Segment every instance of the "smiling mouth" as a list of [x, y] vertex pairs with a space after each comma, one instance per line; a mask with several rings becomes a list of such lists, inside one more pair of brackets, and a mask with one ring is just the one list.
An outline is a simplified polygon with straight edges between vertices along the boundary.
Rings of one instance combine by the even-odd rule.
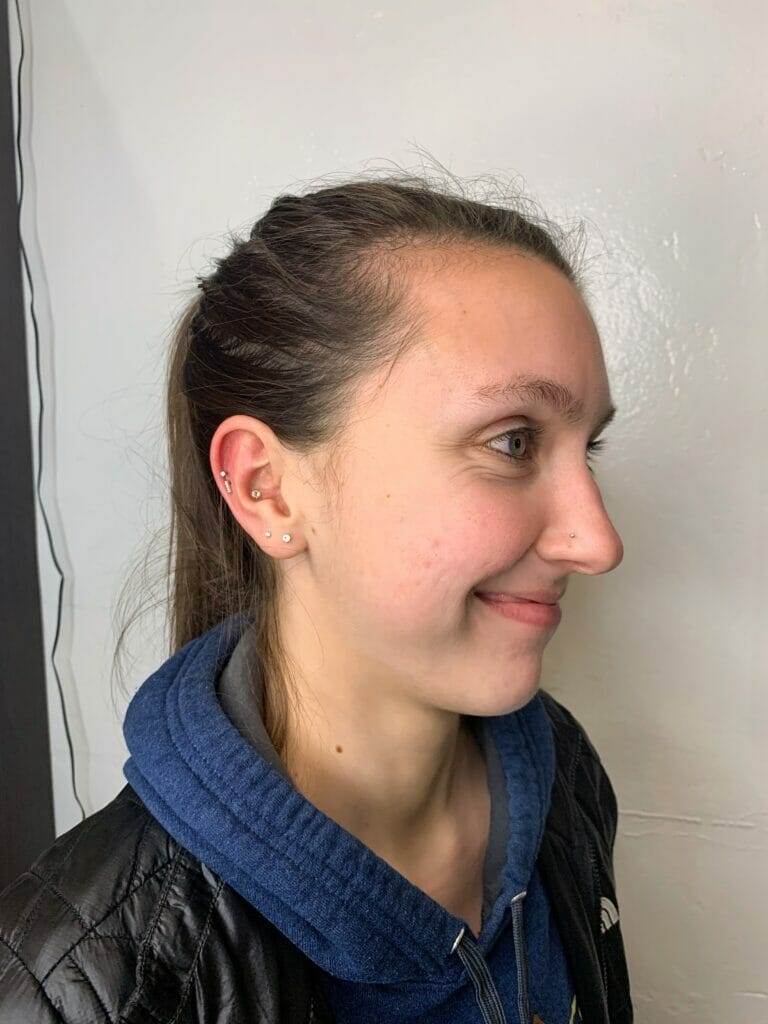
[[487, 609], [495, 616], [532, 627], [555, 629], [562, 617], [562, 610], [557, 602], [551, 604], [517, 597], [513, 595], [504, 594], [500, 600], [480, 592], [473, 592], [480, 602]]
[[482, 599], [503, 603], [525, 603], [555, 605], [558, 601], [541, 601], [533, 599], [502, 592], [485, 592], [473, 591], [474, 594]]

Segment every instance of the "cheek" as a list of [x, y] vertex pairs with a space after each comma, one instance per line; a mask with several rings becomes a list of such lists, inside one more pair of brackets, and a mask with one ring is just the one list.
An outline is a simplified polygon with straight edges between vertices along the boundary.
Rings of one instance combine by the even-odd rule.
[[502, 571], [518, 560], [533, 541], [531, 533], [529, 516], [521, 510], [517, 515], [505, 507], [503, 516], [489, 512], [477, 517], [474, 529], [474, 550], [477, 562], [485, 565], [489, 573]]
[[467, 591], [475, 584], [483, 547], [479, 541], [476, 528], [461, 517], [452, 520], [425, 513], [422, 519], [385, 510], [365, 527], [362, 520], [355, 521], [354, 532], [343, 546], [344, 556], [337, 565], [337, 572], [343, 574], [344, 582], [339, 581], [352, 614], [376, 622], [378, 630], [390, 628], [398, 632], [428, 628], [429, 621], [444, 622], [448, 609], [465, 599]]
[[511, 510], [509, 498], [484, 492], [478, 485], [461, 490], [438, 483], [431, 487], [427, 471], [416, 473], [402, 467], [394, 487], [382, 486], [382, 479], [367, 479], [362, 489], [347, 493], [347, 501], [334, 543], [338, 545], [335, 573], [349, 612], [355, 619], [376, 622], [379, 629], [401, 631], [428, 627], [432, 620], [438, 629], [452, 613], [461, 615], [471, 590], [485, 580], [502, 576], [523, 553], [527, 543], [522, 525]]
[[[433, 516], [422, 524], [403, 524], [385, 541], [382, 534], [370, 538], [364, 563], [369, 594], [375, 601], [379, 612], [396, 628], [406, 630], [416, 627], [427, 628], [431, 620], [437, 628], [455, 615], [461, 615], [472, 590], [488, 577], [499, 577], [516, 559], [517, 553], [506, 526], [490, 532], [462, 515], [450, 520], [443, 516], [437, 525]], [[439, 533], [436, 525], [443, 527]]]
[[388, 590], [404, 613], [441, 605], [460, 589], [472, 564], [470, 538], [455, 531], [442, 534], [417, 530], [406, 535], [402, 532], [387, 546], [379, 549], [379, 560], [376, 572], [378, 578], [387, 582]]

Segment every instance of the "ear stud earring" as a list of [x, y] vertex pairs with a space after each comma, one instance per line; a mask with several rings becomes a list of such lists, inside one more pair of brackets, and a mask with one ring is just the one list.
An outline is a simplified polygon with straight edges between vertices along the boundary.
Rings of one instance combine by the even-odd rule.
[[[227, 470], [223, 469], [219, 471], [219, 475], [224, 479], [224, 485], [228, 494], [232, 494], [232, 489], [231, 482], [228, 478]], [[257, 488], [253, 488], [250, 492], [251, 497], [257, 500], [261, 498], [262, 494], [261, 490]], [[291, 533], [284, 533], [282, 536], [282, 540], [287, 543], [291, 541]], [[264, 535], [269, 539], [272, 535], [271, 530], [267, 530]]]

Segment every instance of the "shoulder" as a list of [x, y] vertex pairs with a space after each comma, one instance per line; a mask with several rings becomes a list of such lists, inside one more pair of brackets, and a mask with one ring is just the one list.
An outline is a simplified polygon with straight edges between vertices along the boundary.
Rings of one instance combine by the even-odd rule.
[[129, 975], [137, 960], [136, 939], [148, 928], [153, 908], [159, 905], [175, 866], [178, 875], [179, 850], [147, 811], [128, 785], [110, 803], [62, 835], [34, 861], [32, 865], [0, 893], [0, 1021], [14, 1020], [13, 1009], [35, 1010], [41, 1020], [64, 1020], [59, 1010], [64, 1006], [76, 1017], [101, 1011], [98, 976], [109, 962], [122, 965], [121, 977], [111, 979], [110, 1002], [119, 1001], [118, 989], [129, 983]]
[[206, 1000], [226, 999], [232, 976], [240, 973], [233, 958], [248, 954], [253, 974], [250, 988], [238, 994], [247, 1019], [257, 1023], [268, 1020], [263, 1011], [264, 986], [275, 984], [280, 957], [272, 927], [255, 909], [173, 839], [152, 816], [128, 784], [110, 803], [58, 838], [35, 862], [0, 894], [0, 1024], [32, 1019], [44, 1022], [101, 1019], [169, 1019], [201, 994], [193, 982], [195, 974], [206, 970]]
[[552, 725], [556, 752], [557, 773], [570, 796], [589, 812], [591, 817], [599, 816], [602, 820], [609, 845], [612, 851], [618, 822], [618, 810], [616, 794], [607, 771], [597, 750], [584, 727], [569, 709], [543, 689], [539, 689], [539, 695]]

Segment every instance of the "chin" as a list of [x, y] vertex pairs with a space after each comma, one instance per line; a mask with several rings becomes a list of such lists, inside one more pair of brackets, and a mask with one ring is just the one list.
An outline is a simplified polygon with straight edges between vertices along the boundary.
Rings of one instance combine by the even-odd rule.
[[472, 700], [465, 703], [464, 713], [483, 717], [500, 716], [514, 712], [529, 703], [536, 695], [540, 688], [540, 673], [528, 675], [521, 673], [516, 673], [507, 680], [492, 681], [486, 676], [486, 684], [472, 693]]

